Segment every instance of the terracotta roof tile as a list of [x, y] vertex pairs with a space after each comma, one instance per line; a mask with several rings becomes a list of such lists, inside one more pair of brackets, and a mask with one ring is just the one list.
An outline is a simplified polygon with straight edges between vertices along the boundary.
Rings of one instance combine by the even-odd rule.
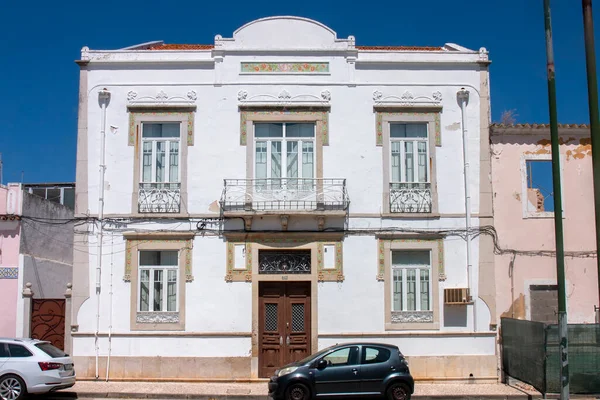
[[[357, 50], [370, 51], [443, 51], [442, 47], [426, 46], [356, 46]], [[149, 47], [150, 50], [210, 50], [214, 48], [214, 45], [208, 44], [163, 44]]]
[[163, 44], [151, 47], [150, 46], [150, 50], [210, 50], [214, 48], [214, 45], [198, 44]]
[[372, 51], [439, 51], [443, 50], [442, 47], [428, 46], [356, 46], [357, 50]]
[[[537, 123], [531, 124], [527, 123], [523, 124], [509, 124], [495, 123], [490, 126], [492, 128], [501, 128], [524, 129], [550, 129], [550, 124], [535, 124]], [[558, 128], [565, 129], [571, 128], [572, 129], [589, 129], [589, 124], [558, 124]]]

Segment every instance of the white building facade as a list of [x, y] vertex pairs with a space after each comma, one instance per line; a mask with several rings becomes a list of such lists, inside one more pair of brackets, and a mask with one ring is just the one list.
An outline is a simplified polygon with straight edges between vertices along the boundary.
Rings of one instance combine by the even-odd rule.
[[293, 17], [276, 17], [253, 21], [235, 31], [232, 38], [215, 37], [214, 45], [170, 45], [157, 42], [114, 51], [81, 50], [76, 199], [76, 216], [89, 219], [75, 231], [71, 340], [79, 376], [150, 379], [266, 378], [278, 367], [332, 344], [351, 341], [377, 341], [397, 344], [408, 358], [415, 379], [489, 382], [497, 379], [496, 334], [493, 241], [478, 228], [492, 224], [489, 154], [489, 62], [486, 50], [474, 51], [452, 44], [432, 48], [356, 46], [354, 37], [339, 39], [331, 29], [315, 21]]

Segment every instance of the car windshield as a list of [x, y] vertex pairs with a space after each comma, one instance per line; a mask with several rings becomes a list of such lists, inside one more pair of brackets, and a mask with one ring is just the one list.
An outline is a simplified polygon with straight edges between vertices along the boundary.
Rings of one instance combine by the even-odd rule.
[[48, 355], [53, 358], [59, 358], [67, 356], [66, 353], [49, 343], [41, 343], [34, 345]]
[[297, 362], [299, 364], [304, 364], [309, 362], [319, 357], [323, 354], [327, 352], [333, 348], [335, 346], [331, 346], [317, 352], [317, 353], [312, 354], [309, 356]]

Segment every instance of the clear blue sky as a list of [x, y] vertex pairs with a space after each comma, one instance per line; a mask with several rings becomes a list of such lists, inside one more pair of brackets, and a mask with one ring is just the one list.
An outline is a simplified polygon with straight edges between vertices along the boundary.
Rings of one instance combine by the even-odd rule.
[[[516, 109], [518, 122], [548, 122], [546, 68], [542, 0], [457, 0], [401, 1], [381, 0], [377, 2], [323, 1], [293, 1], [277, 2], [232, 0], [223, 2], [132, 0], [90, 2], [66, 0], [58, 2], [34, 0], [5, 2], [2, 8], [0, 73], [2, 90], [0, 98], [0, 150], [4, 163], [3, 183], [19, 181], [24, 171], [24, 182], [75, 181], [75, 169], [78, 81], [78, 67], [73, 61], [79, 57], [81, 47], [86, 45], [93, 49], [116, 49], [153, 40], [163, 40], [167, 43], [195, 43], [212, 44], [216, 33], [230, 38], [235, 29], [254, 19], [275, 15], [297, 15], [318, 20], [336, 31], [339, 37], [354, 35], [358, 45], [441, 45], [452, 42], [474, 49], [485, 47], [490, 51], [493, 120], [498, 121], [503, 110]], [[552, 0], [554, 43], [556, 58], [559, 121], [566, 123], [588, 123], [587, 93], [581, 5], [580, 0]], [[596, 32], [600, 30], [600, 2], [596, 1]]]

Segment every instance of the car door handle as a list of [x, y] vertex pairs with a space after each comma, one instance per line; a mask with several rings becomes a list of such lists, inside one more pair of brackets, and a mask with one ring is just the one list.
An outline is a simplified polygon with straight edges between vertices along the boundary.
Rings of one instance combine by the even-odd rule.
[[353, 368], [352, 370], [355, 376], [356, 374], [357, 376], [358, 370], [356, 368]]

